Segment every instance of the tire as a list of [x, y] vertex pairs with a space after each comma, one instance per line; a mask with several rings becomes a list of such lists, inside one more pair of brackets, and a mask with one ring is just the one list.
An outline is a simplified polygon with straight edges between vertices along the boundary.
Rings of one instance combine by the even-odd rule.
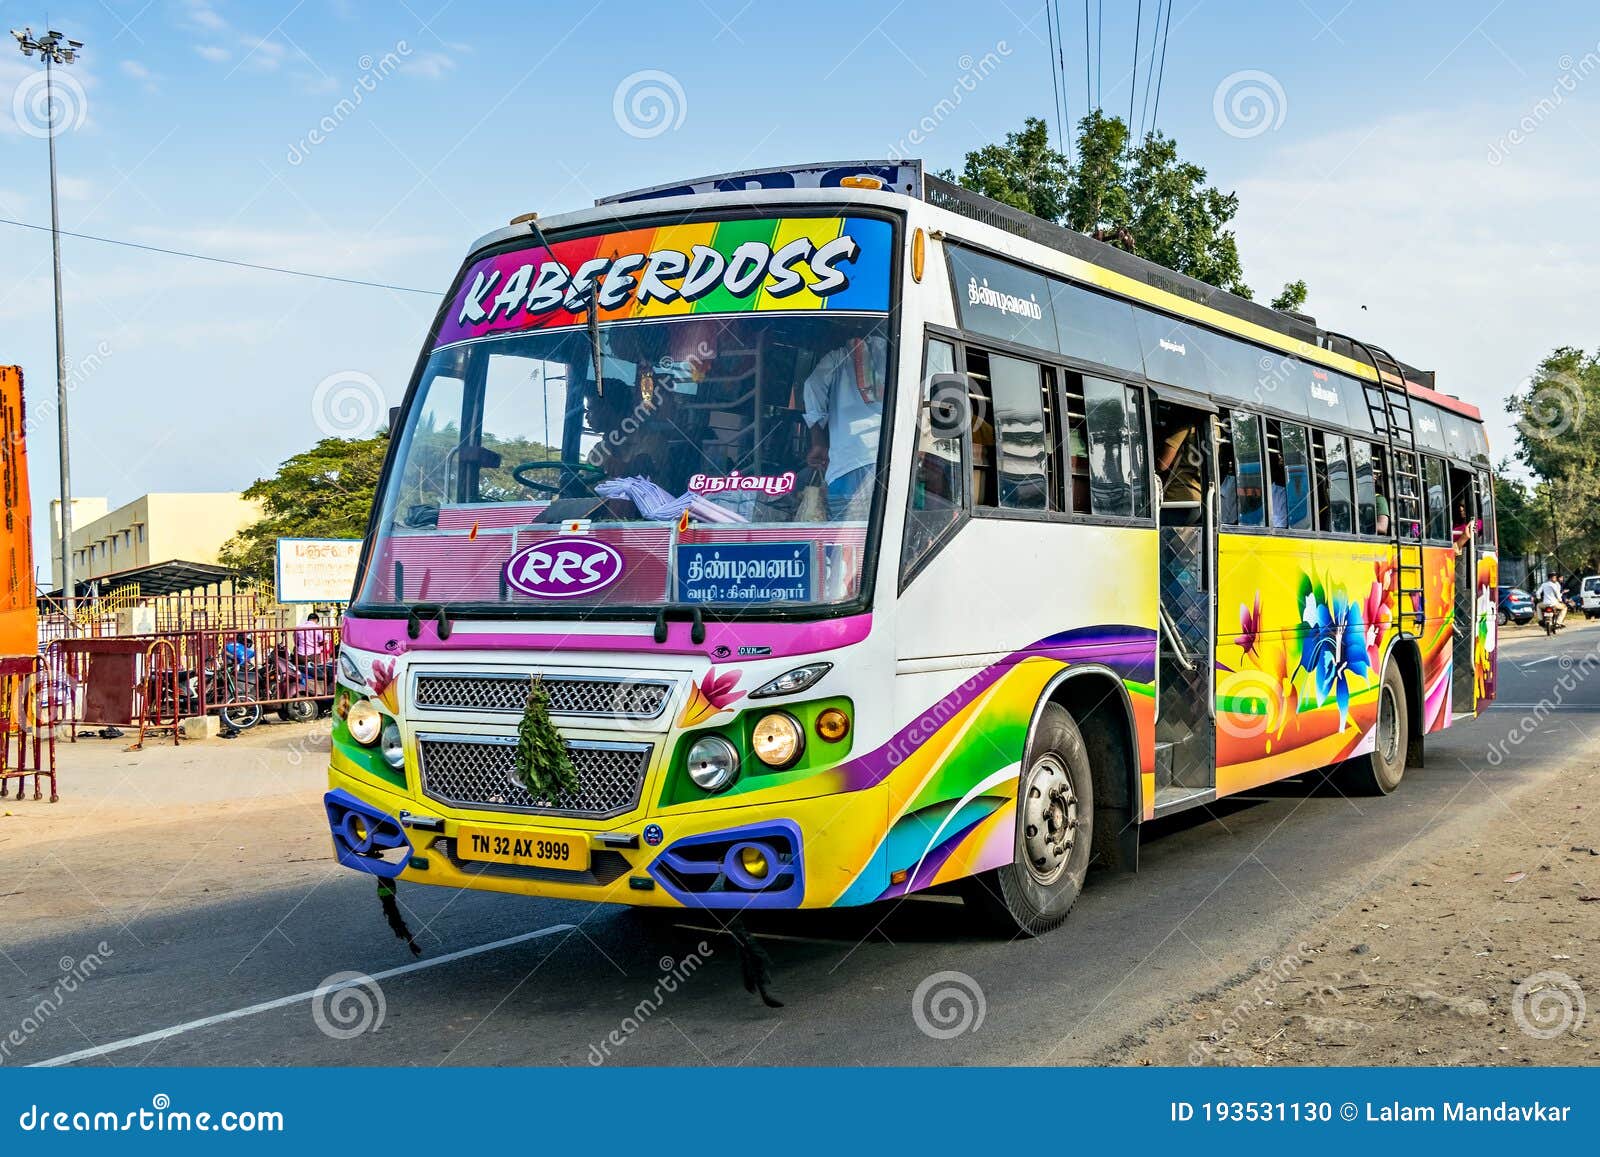
[[1409, 717], [1404, 685], [1396, 663], [1390, 663], [1380, 686], [1378, 717], [1373, 752], [1347, 761], [1336, 769], [1334, 777], [1339, 787], [1350, 794], [1371, 795], [1389, 795], [1399, 786], [1405, 771], [1409, 742]]
[[287, 702], [281, 709], [282, 716], [288, 721], [298, 723], [305, 723], [314, 721], [318, 715], [318, 707], [316, 701], [300, 699]]
[[1498, 612], [1498, 623], [1501, 627], [1507, 625], [1510, 620], [1510, 615], [1503, 609]]
[[1014, 862], [969, 879], [962, 890], [967, 903], [991, 930], [1008, 936], [1044, 934], [1063, 923], [1081, 890], [1092, 853], [1094, 806], [1092, 774], [1085, 745], [1072, 716], [1058, 704], [1045, 705], [1019, 779]]
[[260, 722], [263, 714], [263, 707], [255, 700], [239, 696], [222, 705], [220, 713], [224, 721], [239, 730], [248, 730]]

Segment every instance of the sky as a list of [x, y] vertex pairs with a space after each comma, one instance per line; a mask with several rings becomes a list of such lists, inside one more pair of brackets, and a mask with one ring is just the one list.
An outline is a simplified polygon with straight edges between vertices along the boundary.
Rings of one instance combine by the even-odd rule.
[[[57, 149], [63, 230], [375, 284], [361, 285], [240, 268], [66, 237], [63, 246], [73, 492], [121, 503], [153, 490], [238, 490], [327, 433], [368, 434], [401, 398], [435, 307], [471, 242], [522, 212], [575, 210], [610, 192], [745, 167], [905, 154], [942, 169], [1038, 114], [1055, 125], [1049, 26], [1041, 2], [673, 0], [466, 5], [448, 0], [331, 3], [233, 0], [91, 0], [64, 5], [0, 0], [5, 27], [56, 28], [86, 45], [62, 81]], [[1083, 5], [1063, 0], [1059, 56], [1069, 119], [1093, 104], [1160, 129], [1241, 203], [1235, 223], [1246, 279], [1264, 299], [1295, 277], [1311, 287], [1306, 309], [1323, 325], [1377, 342], [1484, 410], [1496, 457], [1514, 448], [1504, 400], [1556, 346], [1600, 347], [1600, 317], [1589, 283], [1600, 253], [1592, 212], [1600, 179], [1600, 11], [1585, 2], [1541, 2], [1538, 19], [1505, 0], [1394, 4], [1368, 0], [1173, 0], [1158, 102], [1146, 95], [1157, 0], [1095, 0], [1087, 36]], [[0, 362], [23, 365], [28, 385], [32, 487], [39, 508], [58, 491], [49, 233], [0, 222]], [[0, 219], [47, 226], [49, 193], [37, 63], [0, 44]]]

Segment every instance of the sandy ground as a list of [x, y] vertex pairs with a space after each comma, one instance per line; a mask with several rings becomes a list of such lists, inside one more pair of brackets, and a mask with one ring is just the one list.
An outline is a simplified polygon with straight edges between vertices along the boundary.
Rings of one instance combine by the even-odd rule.
[[1500, 816], [1493, 825], [1408, 862], [1404, 849], [1388, 850], [1336, 916], [1308, 924], [1278, 955], [1218, 991], [1195, 995], [1186, 1006], [1106, 1058], [1110, 1063], [1253, 1065], [1567, 1065], [1600, 1063], [1600, 811], [1600, 767], [1591, 756], [1501, 800]]
[[6, 938], [20, 940], [73, 930], [92, 918], [125, 924], [138, 917], [191, 904], [204, 895], [314, 881], [335, 872], [321, 811], [321, 795], [326, 786], [328, 721], [298, 726], [271, 720], [234, 739], [183, 743], [148, 739], [143, 750], [129, 751], [135, 732], [117, 740], [85, 739], [58, 745], [60, 802], [37, 801], [12, 795], [0, 801], [0, 905]]

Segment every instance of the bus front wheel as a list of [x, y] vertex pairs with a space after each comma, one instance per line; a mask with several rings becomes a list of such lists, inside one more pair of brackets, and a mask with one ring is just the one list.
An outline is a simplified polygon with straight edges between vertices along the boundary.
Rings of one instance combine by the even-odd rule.
[[1094, 809], [1092, 777], [1085, 743], [1071, 715], [1059, 703], [1044, 706], [1018, 785], [1016, 844], [1013, 863], [968, 879], [964, 897], [995, 930], [1007, 935], [1039, 935], [1064, 922], [1082, 887], [1091, 854]]
[[1336, 769], [1335, 777], [1339, 787], [1354, 794], [1388, 795], [1398, 788], [1405, 771], [1409, 740], [1408, 708], [1403, 680], [1396, 664], [1390, 663], [1380, 686], [1373, 752], [1347, 761]]

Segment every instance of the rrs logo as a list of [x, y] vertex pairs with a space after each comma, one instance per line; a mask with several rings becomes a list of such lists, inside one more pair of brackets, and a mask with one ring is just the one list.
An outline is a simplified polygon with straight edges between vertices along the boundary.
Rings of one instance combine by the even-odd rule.
[[571, 536], [538, 542], [515, 552], [505, 565], [503, 573], [508, 586], [519, 593], [538, 598], [559, 599], [580, 597], [608, 587], [622, 576], [625, 564], [622, 555], [610, 545], [599, 541]]

